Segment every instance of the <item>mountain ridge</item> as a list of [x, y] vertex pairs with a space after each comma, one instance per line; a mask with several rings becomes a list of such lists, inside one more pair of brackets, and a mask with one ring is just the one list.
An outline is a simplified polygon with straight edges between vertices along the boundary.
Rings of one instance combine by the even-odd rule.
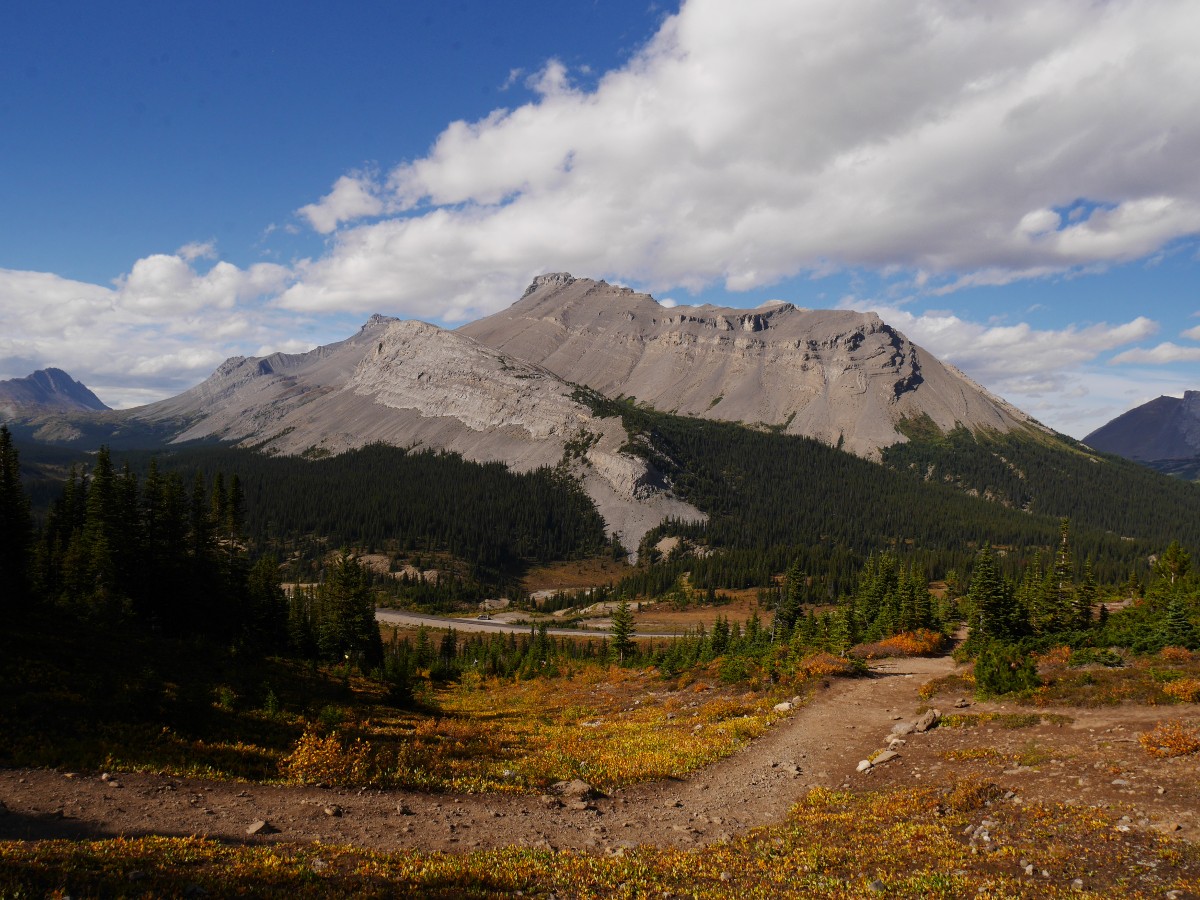
[[1090, 447], [1144, 463], [1200, 459], [1200, 391], [1185, 391], [1183, 398], [1161, 396], [1124, 413], [1084, 437], [1082, 441]]
[[89, 388], [61, 369], [50, 367], [36, 371], [25, 377], [0, 381], [0, 417], [12, 418], [18, 415], [51, 410], [84, 410], [97, 412], [110, 410]]
[[808, 310], [783, 301], [745, 310], [706, 305], [665, 307], [648, 295], [560, 272], [536, 277], [519, 301], [506, 309], [457, 330], [488, 345], [543, 366], [569, 381], [586, 385], [608, 396], [631, 396], [663, 411], [781, 429], [786, 433], [808, 436], [878, 461], [882, 448], [908, 439], [896, 426], [904, 419], [926, 416], [945, 432], [960, 425], [1002, 431], [1039, 426], [1028, 415], [990, 393], [955, 368], [943, 364], [874, 314], [843, 310]]

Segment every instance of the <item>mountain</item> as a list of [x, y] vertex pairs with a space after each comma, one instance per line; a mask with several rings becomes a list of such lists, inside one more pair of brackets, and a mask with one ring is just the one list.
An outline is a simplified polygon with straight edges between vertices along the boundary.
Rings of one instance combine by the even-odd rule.
[[908, 440], [898, 426], [906, 420], [930, 421], [945, 433], [959, 426], [1003, 432], [1037, 426], [1029, 417], [913, 343], [873, 313], [802, 309], [787, 303], [772, 303], [751, 311], [703, 305], [664, 307], [647, 294], [561, 273], [538, 276], [518, 302], [506, 310], [459, 328], [459, 332], [500, 351], [542, 366], [570, 382], [586, 385], [605, 395], [633, 397], [665, 412], [774, 428], [789, 434], [808, 436], [868, 458], [879, 459], [882, 448]]
[[635, 548], [643, 535], [667, 516], [688, 520], [704, 519], [697, 509], [675, 498], [659, 472], [643, 458], [621, 451], [627, 437], [619, 417], [599, 418], [576, 396], [579, 390], [543, 368], [482, 345], [464, 335], [421, 322], [374, 316], [351, 338], [301, 354], [276, 354], [261, 358], [236, 357], [226, 361], [206, 381], [179, 396], [118, 414], [135, 424], [172, 433], [174, 443], [217, 438], [270, 453], [320, 458], [376, 443], [453, 451], [474, 462], [502, 461], [519, 472], [561, 464], [578, 479], [605, 519], [610, 533]]
[[73, 410], [104, 411], [109, 409], [92, 391], [60, 369], [49, 368], [36, 371], [27, 377], [0, 381], [0, 418], [6, 419], [53, 410], [58, 411]]
[[1180, 463], [1200, 461], [1200, 391], [1187, 391], [1182, 399], [1166, 396], [1162, 396], [1125, 413], [1087, 435], [1082, 441], [1088, 446], [1161, 468], [1174, 468]]

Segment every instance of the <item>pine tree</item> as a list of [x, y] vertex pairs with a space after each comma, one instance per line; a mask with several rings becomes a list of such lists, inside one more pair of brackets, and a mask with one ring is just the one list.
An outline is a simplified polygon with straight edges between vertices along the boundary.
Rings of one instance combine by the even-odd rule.
[[968, 594], [970, 642], [975, 645], [991, 639], [1008, 640], [1016, 636], [1018, 626], [1015, 606], [1010, 588], [1001, 578], [990, 545], [984, 544], [978, 552]]
[[1180, 585], [1176, 585], [1169, 596], [1161, 627], [1162, 642], [1164, 646], [1177, 646], [1191, 648], [1197, 646], [1196, 630], [1190, 619], [1191, 604], [1185, 592]]
[[14, 446], [7, 426], [0, 425], [0, 584], [4, 585], [3, 593], [6, 599], [0, 606], [5, 612], [20, 609], [27, 602], [29, 593], [29, 578], [28, 563], [33, 534], [29, 502], [20, 483], [19, 455]]
[[1090, 556], [1085, 562], [1082, 582], [1075, 593], [1074, 602], [1074, 619], [1076, 628], [1085, 629], [1092, 625], [1092, 609], [1096, 602], [1099, 594]]
[[619, 664], [623, 664], [628, 656], [631, 656], [636, 647], [632, 637], [635, 632], [633, 614], [627, 599], [622, 599], [612, 614], [610, 630], [610, 643], [611, 651]]
[[319, 623], [317, 629], [321, 652], [326, 658], [337, 659], [344, 658], [364, 671], [380, 666], [382, 659], [382, 644], [366, 571], [359, 561], [347, 551], [343, 551], [327, 571], [325, 581], [318, 589]]

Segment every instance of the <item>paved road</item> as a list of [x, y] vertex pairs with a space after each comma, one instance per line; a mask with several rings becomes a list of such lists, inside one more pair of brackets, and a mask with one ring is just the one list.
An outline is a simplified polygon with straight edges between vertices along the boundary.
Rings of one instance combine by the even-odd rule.
[[[376, 609], [376, 620], [387, 624], [415, 626], [424, 625], [433, 628], [443, 628], [454, 627], [457, 631], [472, 632], [527, 633], [531, 630], [530, 624], [513, 624], [495, 620], [483, 620], [472, 618], [456, 618], [414, 613], [406, 611], [389, 609]], [[608, 633], [607, 628], [586, 629], [582, 628], [551, 628], [547, 632], [551, 636], [606, 637]], [[634, 637], [651, 638], [669, 638], [678, 636], [678, 633], [648, 633], [637, 631]]]

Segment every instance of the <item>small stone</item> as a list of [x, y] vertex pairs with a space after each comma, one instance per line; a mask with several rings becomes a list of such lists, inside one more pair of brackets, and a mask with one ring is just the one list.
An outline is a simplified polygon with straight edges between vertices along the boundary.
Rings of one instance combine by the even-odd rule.
[[100, 776], [100, 780], [107, 783], [111, 780], [112, 776], [109, 772], [103, 772]]
[[311, 866], [312, 870], [316, 872], [321, 872], [328, 868], [328, 863], [324, 860], [320, 858], [316, 858], [312, 861]]
[[913, 724], [913, 730], [918, 733], [924, 733], [936, 726], [940, 718], [940, 711], [936, 709], [929, 709], [916, 720]]
[[590, 784], [580, 779], [574, 779], [569, 781], [561, 781], [552, 785], [552, 789], [555, 793], [576, 798], [591, 798], [598, 794]]
[[859, 762], [857, 766], [856, 771], [860, 773], [868, 770], [872, 767], [873, 763], [868, 759], [864, 759]]
[[914, 729], [913, 723], [907, 722], [900, 722], [892, 726], [891, 733], [898, 736], [904, 736], [912, 733]]
[[728, 883], [732, 880], [731, 874], [727, 871], [722, 871], [719, 876], [720, 881]]
[[246, 835], [264, 835], [278, 833], [278, 829], [265, 820], [257, 820], [250, 825], [246, 830]]
[[890, 750], [884, 750], [876, 755], [872, 763], [873, 766], [878, 766], [890, 761], [899, 757], [899, 755], [896, 751]]
[[404, 803], [400, 803], [397, 807], [397, 811], [400, 815], [409, 816], [414, 815], [413, 811], [408, 805]]
[[1111, 781], [1112, 786], [1118, 786], [1123, 787], [1129, 785], [1129, 781], [1125, 779], [1118, 778]]
[[1161, 823], [1157, 823], [1149, 827], [1161, 833], [1173, 833], [1182, 829], [1182, 825], [1177, 822], [1165, 822]]
[[1082, 891], [1084, 888], [1084, 883], [1081, 878], [1077, 878], [1072, 881], [1071, 886], [1073, 890], [1078, 891]]
[[792, 703], [786, 701], [776, 704], [773, 708], [775, 712], [782, 713], [790, 712], [794, 708]]
[[885, 889], [885, 885], [880, 879], [876, 878], [869, 885], [869, 890], [873, 892], [883, 892]]
[[325, 806], [323, 810], [324, 814], [329, 817], [341, 817], [343, 813], [342, 808], [338, 805], [334, 804]]

